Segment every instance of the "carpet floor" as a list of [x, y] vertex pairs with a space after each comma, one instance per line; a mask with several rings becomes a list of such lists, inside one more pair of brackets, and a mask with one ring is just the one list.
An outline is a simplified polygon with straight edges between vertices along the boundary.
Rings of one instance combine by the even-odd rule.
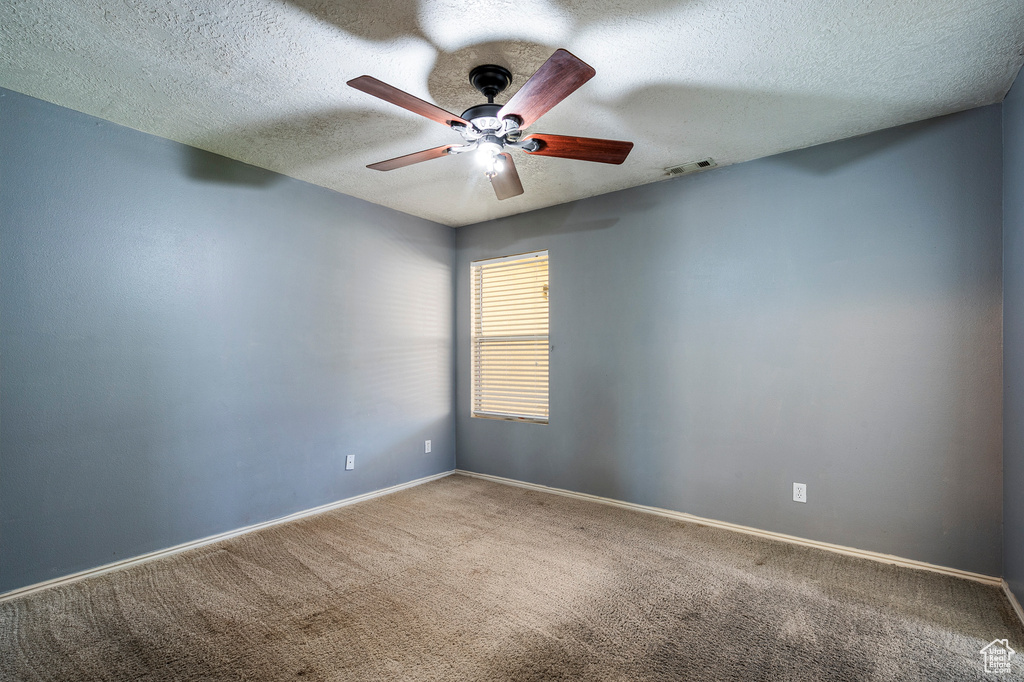
[[985, 675], [979, 650], [991, 640], [1009, 638], [1012, 647], [1024, 652], [1024, 631], [998, 588], [578, 500], [452, 475], [418, 487], [125, 569], [0, 603], [0, 678], [7, 680], [516, 680], [630, 681], [653, 680], [1003, 680], [1024, 678], [1024, 654], [1016, 657], [1011, 675]]

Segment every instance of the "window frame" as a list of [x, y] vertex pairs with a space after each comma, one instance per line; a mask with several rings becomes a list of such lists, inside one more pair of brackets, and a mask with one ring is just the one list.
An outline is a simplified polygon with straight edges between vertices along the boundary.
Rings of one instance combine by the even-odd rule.
[[[548, 424], [550, 420], [550, 361], [551, 349], [550, 326], [550, 255], [547, 249], [498, 257], [474, 260], [470, 264], [471, 295], [470, 364], [471, 386], [470, 417], [477, 418], [540, 424]], [[488, 335], [480, 333], [485, 315], [486, 298], [482, 291], [478, 294], [478, 287], [483, 286], [483, 278], [487, 268], [517, 261], [531, 261], [543, 258], [544, 266], [543, 296], [544, 300], [543, 323], [544, 333]], [[480, 392], [482, 355], [489, 341], [496, 345], [524, 344], [519, 350], [537, 358], [543, 353], [543, 374], [530, 375], [526, 380], [543, 381], [544, 388], [543, 403], [543, 414], [530, 411], [519, 413], [509, 410], [485, 410], [477, 408], [488, 399]], [[513, 401], [527, 399], [523, 393], [512, 391], [491, 401], [503, 398]], [[529, 305], [529, 292], [522, 292], [524, 305]], [[524, 391], [530, 394], [530, 387], [525, 387]], [[541, 403], [539, 399], [534, 401], [537, 406]], [[502, 383], [499, 377], [496, 383]]]

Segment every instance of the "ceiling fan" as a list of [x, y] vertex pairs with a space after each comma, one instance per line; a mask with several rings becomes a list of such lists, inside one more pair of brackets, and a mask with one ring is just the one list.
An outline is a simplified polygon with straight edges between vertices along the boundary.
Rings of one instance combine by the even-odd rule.
[[526, 128], [595, 75], [594, 69], [564, 49], [558, 49], [504, 105], [494, 104], [494, 97], [508, 87], [513, 79], [508, 69], [495, 65], [476, 66], [469, 74], [470, 83], [487, 98], [487, 103], [471, 107], [458, 116], [367, 75], [352, 79], [347, 85], [448, 126], [463, 136], [465, 144], [440, 146], [372, 164], [368, 168], [387, 171], [444, 156], [475, 151], [484, 163], [485, 170], [499, 201], [524, 193], [512, 156], [504, 148], [517, 148], [529, 154], [621, 165], [633, 147], [633, 142], [544, 134], [521, 135]]

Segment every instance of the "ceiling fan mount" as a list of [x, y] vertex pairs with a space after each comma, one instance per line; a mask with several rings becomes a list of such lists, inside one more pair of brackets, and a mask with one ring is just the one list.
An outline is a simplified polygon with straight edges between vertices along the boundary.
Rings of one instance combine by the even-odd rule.
[[488, 103], [493, 103], [494, 97], [508, 88], [512, 80], [512, 73], [507, 69], [498, 65], [489, 64], [475, 67], [470, 71], [469, 78], [470, 83], [487, 98]]
[[633, 147], [631, 142], [534, 133], [521, 139], [523, 131], [596, 74], [594, 69], [564, 49], [558, 49], [503, 106], [492, 101], [511, 84], [511, 72], [506, 68], [491, 64], [478, 66], [470, 71], [469, 82], [488, 99], [487, 103], [471, 107], [458, 116], [367, 75], [347, 81], [350, 86], [447, 126], [462, 135], [465, 145], [444, 145], [369, 165], [371, 169], [387, 171], [444, 156], [473, 152], [480, 160], [499, 200], [519, 195], [524, 191], [512, 158], [505, 148], [514, 148], [530, 154], [621, 165]]

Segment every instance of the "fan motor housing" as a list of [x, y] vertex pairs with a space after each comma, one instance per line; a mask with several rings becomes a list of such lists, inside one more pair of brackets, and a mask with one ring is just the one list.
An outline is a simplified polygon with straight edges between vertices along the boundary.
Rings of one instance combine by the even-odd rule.
[[476, 128], [482, 130], [499, 128], [501, 124], [497, 116], [503, 105], [495, 104], [480, 104], [466, 110], [460, 117], [473, 123]]
[[479, 118], [493, 118], [497, 119], [497, 115], [503, 105], [495, 104], [482, 104], [471, 107], [462, 113], [461, 118], [470, 121]]

